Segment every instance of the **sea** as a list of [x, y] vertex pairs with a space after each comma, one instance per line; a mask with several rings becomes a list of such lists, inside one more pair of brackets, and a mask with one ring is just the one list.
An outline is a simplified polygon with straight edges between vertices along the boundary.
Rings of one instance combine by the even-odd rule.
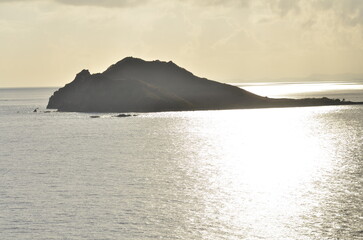
[[[2, 88], [0, 92], [0, 239], [9, 240], [123, 239], [140, 240], [156, 239], [255, 240], [288, 240], [363, 239], [363, 105], [205, 111], [138, 113], [131, 117], [116, 117], [118, 113], [85, 113], [48, 111], [46, 107], [49, 98], [57, 88]], [[250, 84], [242, 83], [237, 85], [258, 94], [274, 97], [317, 97], [324, 96], [354, 101], [363, 101], [363, 83], [276, 83]]]

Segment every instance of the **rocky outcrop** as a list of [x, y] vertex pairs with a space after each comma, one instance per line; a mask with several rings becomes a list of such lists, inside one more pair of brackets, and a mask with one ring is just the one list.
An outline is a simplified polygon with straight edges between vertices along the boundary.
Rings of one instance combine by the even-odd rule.
[[259, 96], [234, 86], [213, 81], [195, 76], [190, 72], [178, 66], [172, 62], [152, 61], [146, 61], [136, 58], [128, 57], [112, 65], [102, 73], [90, 74], [89, 70], [83, 70], [77, 74], [73, 81], [56, 91], [50, 98], [47, 108], [62, 111], [93, 112], [146, 112], [200, 110], [225, 109], [277, 107], [300, 106], [333, 105], [342, 104], [342, 102], [326, 98], [320, 99], [303, 99], [299, 100], [287, 99], [272, 99]]

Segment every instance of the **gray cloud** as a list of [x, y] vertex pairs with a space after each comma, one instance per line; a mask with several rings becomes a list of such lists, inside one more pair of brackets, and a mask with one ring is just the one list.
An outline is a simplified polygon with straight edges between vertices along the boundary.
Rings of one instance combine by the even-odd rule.
[[[248, 8], [254, 5], [259, 5], [259, 8], [263, 7], [271, 9], [273, 13], [277, 14], [282, 17], [286, 17], [288, 15], [292, 15], [296, 16], [308, 13], [312, 16], [316, 16], [320, 14], [329, 12], [337, 21], [346, 26], [363, 26], [363, 0], [283, 0], [271, 0], [267, 1], [263, 0], [169, 0], [168, 3], [178, 2], [190, 4], [201, 7], [227, 7], [236, 8], [234, 7]], [[5, 3], [9, 4], [19, 2], [29, 3], [30, 2], [54, 2], [61, 4], [75, 6], [90, 6], [110, 8], [117, 8], [134, 7], [150, 3], [157, 5], [165, 2], [161, 0], [0, 0], [0, 4]], [[305, 19], [305, 23], [314, 24], [314, 21]]]
[[330, 12], [334, 16], [337, 21], [346, 26], [352, 26], [350, 27], [359, 26], [363, 26], [363, 0], [343, 0], [345, 1], [339, 0], [318, 0], [311, 3], [311, 5], [317, 13], [326, 12]]
[[9, 2], [10, 3], [24, 1], [26, 0], [0, 0], [0, 4], [3, 3]]
[[108, 7], [112, 8], [115, 7], [131, 7], [141, 5], [146, 3], [150, 1], [148, 0], [0, 0], [0, 4], [3, 3], [28, 2], [26, 3], [33, 2], [56, 2], [61, 4], [77, 6], [89, 6]]
[[[251, 0], [188, 0], [187, 2], [197, 5], [202, 6], [228, 6], [226, 7], [233, 6], [244, 7], [248, 7]], [[178, 0], [182, 2], [184, 1], [180, 0]]]
[[303, 0], [305, 1], [297, 0], [270, 0], [268, 3], [271, 10], [282, 17], [293, 14], [293, 16], [297, 17], [301, 14], [305, 14], [305, 16], [310, 16], [310, 18], [304, 22], [308, 25], [314, 24], [315, 22], [314, 18], [319, 15], [324, 14], [330, 14], [330, 16], [333, 16], [336, 22], [346, 26], [363, 26], [363, 0]]
[[291, 12], [296, 13], [300, 13], [301, 9], [300, 4], [300, 0], [273, 0], [275, 1], [270, 1], [271, 6], [273, 10], [278, 12], [281, 16], [284, 16], [290, 13]]
[[336, 0], [335, 3], [334, 9], [337, 15], [342, 19], [345, 24], [353, 26], [359, 25], [363, 25], [363, 1], [359, 0], [354, 0], [338, 1]]
[[54, 0], [57, 2], [64, 4], [78, 6], [90, 6], [109, 7], [131, 7], [141, 5], [149, 1], [147, 0], [98, 0]]
[[[163, 2], [162, 0], [0, 0], [0, 4], [6, 2], [10, 3], [15, 2], [42, 2], [40, 1], [47, 2], [56, 2], [62, 4], [77, 6], [88, 6], [111, 7], [125, 7], [142, 5], [149, 2], [154, 2], [155, 4]], [[167, 2], [186, 2], [190, 3], [194, 5], [205, 6], [240, 6], [244, 7], [248, 6], [248, 5], [251, 0], [170, 0]]]

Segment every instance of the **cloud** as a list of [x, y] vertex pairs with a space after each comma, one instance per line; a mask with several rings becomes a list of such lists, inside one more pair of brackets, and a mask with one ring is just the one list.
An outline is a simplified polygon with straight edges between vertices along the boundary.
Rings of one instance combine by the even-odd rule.
[[[214, 6], [237, 7], [248, 7], [251, 1], [252, 0], [188, 0], [186, 1], [195, 5], [204, 6]], [[181, 1], [182, 3], [182, 0], [178, 0]]]
[[313, 23], [318, 23], [317, 19], [325, 18], [326, 21], [330, 21], [330, 26], [344, 26], [346, 27], [363, 26], [363, 0], [303, 0], [305, 1], [297, 0], [271, 0], [270, 5], [272, 12], [279, 13], [281, 17], [286, 17], [290, 14], [295, 19], [300, 19], [306, 17], [304, 21], [310, 23], [307, 25], [315, 25]]
[[140, 5], [144, 4], [148, 2], [148, 0], [101, 0], [103, 1], [97, 0], [55, 0], [56, 2], [69, 5], [80, 6], [91, 6], [108, 7], [112, 7], [110, 8], [117, 7], [131, 7]]
[[300, 5], [300, 0], [271, 0], [269, 1], [268, 2], [270, 7], [273, 12], [277, 13], [282, 17], [287, 15], [291, 12], [296, 14], [300, 13], [301, 8]]
[[[10, 4], [18, 2], [28, 3], [37, 2], [53, 2], [64, 5], [77, 6], [88, 6], [108, 8], [124, 8], [141, 6], [146, 4], [151, 3], [155, 6], [161, 5], [167, 3], [171, 5], [178, 3], [185, 3], [199, 7], [244, 8], [249, 9], [253, 15], [254, 6], [258, 5], [259, 10], [263, 9], [268, 10], [272, 13], [283, 18], [290, 15], [296, 18], [302, 15], [308, 15], [310, 17], [328, 13], [335, 18], [336, 22], [348, 26], [363, 26], [363, 0], [271, 0], [267, 1], [263, 0], [171, 0], [167, 1], [159, 0], [0, 0], [0, 4], [5, 3]], [[310, 19], [309, 23], [316, 22]], [[306, 18], [304, 21], [307, 22]]]
[[24, 2], [28, 3], [33, 2], [55, 2], [61, 4], [77, 6], [93, 6], [102, 7], [115, 8], [132, 7], [144, 4], [150, 1], [148, 0], [97, 0], [0, 0], [0, 4], [3, 3], [7, 3]]
[[[164, 2], [161, 0], [0, 0], [0, 4], [3, 3], [27, 2], [56, 2], [61, 4], [77, 6], [89, 6], [108, 7], [112, 8], [115, 7], [130, 7], [142, 5], [151, 2], [155, 4], [159, 4]], [[247, 7], [252, 0], [171, 0], [167, 3], [186, 2], [198, 6], [221, 6], [232, 7], [230, 6], [237, 7]]]
[[338, 17], [342, 20], [344, 24], [352, 26], [361, 25], [363, 26], [363, 1], [359, 0], [353, 0], [339, 1], [335, 0], [333, 5], [332, 8]]
[[6, 2], [11, 3], [24, 1], [26, 0], [0, 0], [0, 4], [3, 3], [8, 3]]

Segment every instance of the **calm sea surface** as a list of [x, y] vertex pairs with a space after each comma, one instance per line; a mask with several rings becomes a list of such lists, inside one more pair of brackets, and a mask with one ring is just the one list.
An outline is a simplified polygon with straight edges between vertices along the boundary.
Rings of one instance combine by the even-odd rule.
[[[117, 118], [113, 114], [44, 112], [49, 97], [55, 89], [47, 88], [39, 89], [0, 89], [0, 239], [139, 239], [264, 239], [268, 240], [293, 239], [363, 239], [363, 105], [269, 109], [153, 113], [142, 113], [135, 117]], [[349, 89], [338, 87], [339, 91], [333, 93], [347, 99], [362, 100], [363, 94], [361, 89]], [[89, 118], [98, 114], [101, 118]], [[32, 113], [38, 106], [40, 111]]]

